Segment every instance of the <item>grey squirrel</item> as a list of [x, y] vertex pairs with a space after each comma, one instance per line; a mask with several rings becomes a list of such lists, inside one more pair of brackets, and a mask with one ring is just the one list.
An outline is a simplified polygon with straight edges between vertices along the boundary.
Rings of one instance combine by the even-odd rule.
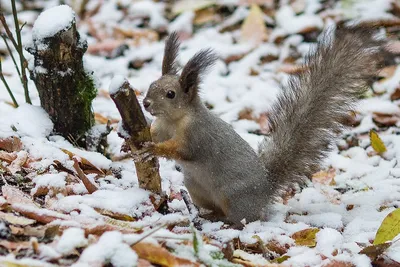
[[266, 137], [257, 154], [235, 131], [231, 126], [210, 112], [200, 99], [198, 92], [202, 77], [218, 58], [210, 49], [202, 50], [193, 56], [183, 68], [179, 76], [176, 60], [180, 44], [176, 33], [171, 33], [166, 42], [162, 67], [162, 77], [151, 84], [143, 103], [146, 110], [156, 117], [151, 127], [151, 132], [154, 143], [147, 144], [145, 150], [152, 155], [176, 160], [183, 169], [185, 184], [195, 205], [211, 210], [216, 217], [235, 224], [268, 218], [271, 213], [271, 205], [287, 186], [302, 182], [317, 170], [321, 161], [330, 149], [330, 145], [342, 128], [341, 122], [346, 118], [357, 98], [366, 91], [383, 62], [385, 41], [373, 39], [373, 32], [370, 28], [351, 26], [325, 32], [313, 51], [306, 58], [303, 72], [290, 77], [287, 87], [283, 88], [274, 105], [268, 118], [271, 130], [270, 136]]

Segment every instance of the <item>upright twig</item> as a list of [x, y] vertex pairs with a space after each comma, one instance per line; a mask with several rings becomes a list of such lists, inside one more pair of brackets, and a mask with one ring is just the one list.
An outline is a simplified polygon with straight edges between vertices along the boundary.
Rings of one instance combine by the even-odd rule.
[[9, 86], [4, 77], [2, 70], [2, 62], [0, 59], [0, 78], [5, 86], [16, 108], [17, 106], [18, 108], [18, 104]]
[[17, 48], [18, 45], [17, 44], [10, 29], [9, 28], [7, 23], [3, 12], [0, 12], [0, 20], [4, 28], [7, 35], [15, 48]]
[[15, 0], [11, 0], [12, 6], [12, 11], [14, 20], [16, 36], [17, 38], [17, 47], [16, 47], [20, 57], [21, 81], [22, 83], [24, 88], [25, 98], [26, 103], [31, 104], [32, 104], [29, 94], [27, 83], [26, 69], [27, 67], [26, 61], [23, 55], [23, 50], [21, 38], [21, 27], [20, 29], [18, 19], [17, 12], [15, 2]]
[[10, 46], [9, 46], [6, 38], [5, 35], [2, 34], [1, 36], [3, 39], [8, 51], [11, 58], [14, 64], [16, 69], [19, 76], [21, 77], [21, 74], [18, 66], [16, 61], [14, 57], [11, 49]]
[[[112, 83], [110, 95], [120, 113], [122, 120], [122, 128], [119, 132], [120, 136], [124, 138], [130, 149], [133, 152], [137, 151], [143, 148], [144, 143], [151, 142], [150, 128], [141, 109], [134, 90], [126, 79], [114, 78]], [[161, 180], [159, 172], [159, 163], [157, 158], [152, 158], [151, 160], [145, 161], [135, 161], [135, 165], [139, 183], [139, 187], [154, 192], [152, 193], [160, 194], [162, 193], [161, 186]]]

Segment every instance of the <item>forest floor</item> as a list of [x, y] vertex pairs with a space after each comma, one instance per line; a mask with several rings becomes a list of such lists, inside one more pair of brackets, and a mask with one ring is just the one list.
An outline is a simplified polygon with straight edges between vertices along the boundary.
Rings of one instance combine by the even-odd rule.
[[[20, 106], [14, 107], [4, 86], [0, 83], [0, 250], [0, 266], [117, 266], [318, 266], [333, 267], [400, 266], [400, 130], [400, 74], [399, 59], [389, 58], [370, 90], [360, 99], [347, 129], [342, 134], [318, 172], [309, 180], [304, 188], [293, 188], [275, 204], [278, 213], [267, 222], [256, 221], [246, 224], [241, 231], [221, 222], [202, 221], [199, 229], [194, 228], [182, 196], [183, 176], [174, 162], [160, 159], [162, 187], [168, 196], [168, 214], [157, 213], [157, 203], [149, 192], [139, 188], [133, 160], [121, 148], [123, 141], [116, 132], [120, 116], [107, 90], [114, 75], [124, 75], [142, 98], [151, 83], [160, 77], [165, 37], [169, 32], [177, 31], [182, 42], [179, 60], [180, 67], [200, 49], [210, 47], [220, 56], [213, 69], [205, 78], [201, 88], [202, 99], [213, 112], [229, 123], [255, 149], [269, 131], [267, 121], [270, 107], [290, 75], [303, 71], [301, 64], [323, 29], [343, 23], [379, 24], [382, 32], [394, 40], [393, 49], [400, 53], [400, 3], [395, 0], [326, 1], [312, 0], [228, 0], [170, 1], [166, 3], [155, 1], [113, 0], [106, 1], [34, 0], [17, 2], [19, 21], [23, 24], [22, 39], [25, 46], [32, 42], [32, 28], [40, 11], [65, 3], [75, 9], [78, 30], [86, 38], [89, 46], [84, 58], [87, 70], [93, 73], [99, 93], [92, 104], [97, 125], [110, 123], [114, 130], [107, 136], [108, 146], [106, 155], [85, 150], [74, 145], [74, 141], [52, 134], [52, 122], [40, 106], [40, 100], [33, 81], [28, 82], [33, 105], [24, 104], [24, 91], [12, 60], [4, 43], [0, 40], [0, 51], [3, 73]], [[73, 155], [79, 160], [79, 167], [98, 190], [90, 194], [77, 173]], [[9, 25], [13, 25], [10, 0], [0, 0], [1, 7]], [[55, 25], [66, 14], [54, 14]], [[31, 55], [25, 52], [28, 62], [32, 61]]]

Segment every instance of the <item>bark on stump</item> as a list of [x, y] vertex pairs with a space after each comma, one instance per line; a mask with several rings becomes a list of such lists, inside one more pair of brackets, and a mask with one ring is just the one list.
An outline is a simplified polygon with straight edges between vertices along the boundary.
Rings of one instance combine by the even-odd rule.
[[[130, 86], [129, 82], [120, 77], [114, 79], [110, 88], [110, 95], [117, 107], [122, 119], [122, 132], [120, 129], [119, 132], [120, 136], [124, 138], [126, 143], [132, 152], [142, 149], [144, 143], [152, 141], [149, 127], [136, 97], [134, 89]], [[159, 173], [159, 163], [157, 158], [152, 158], [151, 160], [145, 161], [135, 161], [135, 165], [139, 183], [139, 187], [153, 192], [157, 194], [162, 194], [161, 183], [161, 179]]]
[[[41, 106], [46, 110], [54, 124], [54, 132], [77, 141], [94, 124], [94, 115], [92, 111], [91, 104], [97, 93], [91, 74], [87, 73], [84, 68], [82, 58], [87, 49], [87, 42], [81, 39], [79, 33], [77, 32], [74, 13], [72, 13], [72, 20], [67, 24], [65, 28], [60, 30], [53, 35], [42, 38], [34, 38], [32, 46], [27, 48], [28, 52], [34, 55], [34, 67], [31, 71], [31, 79], [35, 82], [41, 102]], [[45, 11], [49, 13], [52, 9]]]

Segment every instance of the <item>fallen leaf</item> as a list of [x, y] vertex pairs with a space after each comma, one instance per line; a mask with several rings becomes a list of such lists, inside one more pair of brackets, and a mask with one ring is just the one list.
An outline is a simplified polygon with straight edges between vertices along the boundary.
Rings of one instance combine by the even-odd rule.
[[400, 99], [400, 86], [398, 86], [391, 95], [390, 97], [391, 101], [394, 101]]
[[10, 204], [18, 203], [19, 204], [27, 206], [39, 207], [39, 205], [35, 203], [29, 195], [23, 192], [18, 188], [13, 186], [8, 185], [4, 185], [3, 187], [2, 185], [2, 192], [3, 196], [7, 201]]
[[17, 152], [21, 150], [22, 148], [22, 144], [21, 140], [17, 137], [13, 136], [14, 137], [11, 137], [0, 139], [0, 149], [9, 152]]
[[371, 130], [369, 134], [370, 136], [370, 140], [372, 148], [379, 154], [381, 154], [387, 151], [385, 144], [383, 142], [376, 131], [372, 130]]
[[6, 161], [4, 162], [10, 163], [16, 159], [17, 158], [17, 154], [14, 152], [9, 153], [9, 152], [4, 151], [0, 151], [0, 160], [2, 161]]
[[244, 21], [241, 28], [241, 33], [240, 37], [241, 41], [247, 42], [251, 42], [255, 44], [259, 44], [267, 40], [268, 35], [267, 34], [267, 29], [264, 20], [264, 15], [262, 11], [258, 5], [252, 3], [249, 13], [247, 17]]
[[373, 245], [366, 247], [359, 252], [359, 254], [363, 254], [368, 256], [372, 261], [376, 259], [383, 254], [386, 250], [386, 249], [390, 247], [391, 243], [392, 242], [387, 242], [389, 243], [385, 243], [374, 245]]
[[355, 266], [353, 264], [349, 262], [346, 262], [334, 260], [330, 262], [323, 265], [321, 266], [324, 267], [351, 267]]
[[0, 219], [9, 223], [13, 225], [18, 225], [25, 226], [33, 224], [37, 221], [30, 219], [29, 219], [22, 216], [17, 216], [13, 214], [9, 213], [5, 213], [0, 211]]
[[155, 264], [168, 267], [179, 266], [200, 266], [200, 264], [195, 262], [190, 261], [190, 260], [178, 257], [169, 252], [168, 250], [158, 245], [153, 244], [149, 243], [140, 242], [131, 247], [137, 253], [139, 257], [148, 261]]
[[221, 19], [219, 15], [216, 11], [215, 8], [209, 7], [211, 8], [207, 8], [199, 10], [195, 12], [195, 16], [193, 22], [193, 24], [197, 26], [202, 25], [207, 23], [216, 22], [220, 21]]
[[107, 216], [117, 220], [126, 221], [136, 221], [136, 219], [129, 215], [116, 212], [104, 209], [98, 208], [94, 208], [97, 212], [105, 216]]
[[215, 4], [217, 2], [214, 0], [198, 0], [194, 1], [190, 0], [182, 0], [178, 1], [174, 1], [174, 4], [172, 8], [172, 12], [174, 16], [178, 15], [186, 11], [197, 11], [211, 6]]
[[[5, 240], [1, 240], [0, 242], [0, 246], [4, 247], [9, 250], [10, 250], [29, 249], [30, 247], [31, 246], [29, 241], [15, 242], [13, 242]], [[0, 263], [0, 265], [1, 267], [2, 265]], [[13, 265], [8, 265], [11, 266]], [[1, 260], [0, 262], [1, 263]]]
[[281, 67], [278, 68], [277, 72], [283, 72], [289, 74], [298, 74], [304, 72], [306, 69], [306, 67], [302, 65], [288, 64], [282, 64]]
[[372, 117], [374, 122], [379, 126], [382, 127], [387, 127], [396, 126], [400, 119], [396, 114], [388, 114], [378, 113], [374, 112]]
[[[387, 78], [391, 78], [394, 74], [397, 68], [397, 66], [395, 65], [391, 65], [393, 66], [388, 66], [381, 69], [379, 72], [378, 76], [380, 77]], [[381, 79], [380, 82], [382, 81]], [[385, 80], [384, 78], [383, 80]]]
[[11, 204], [12, 209], [22, 214], [27, 217], [35, 220], [41, 223], [47, 224], [55, 220], [66, 220], [71, 218], [68, 215], [62, 214], [55, 211], [49, 210], [47, 209], [30, 206], [26, 206], [19, 204], [15, 203], [17, 204]]
[[296, 245], [303, 246], [311, 247], [315, 247], [316, 245], [316, 235], [319, 231], [319, 229], [315, 228], [309, 228], [297, 232], [292, 235], [291, 238], [295, 240]]
[[281, 263], [285, 261], [291, 257], [287, 255], [284, 255], [280, 257], [274, 259], [274, 262], [279, 263]]
[[272, 251], [280, 255], [282, 255], [286, 253], [288, 249], [284, 246], [276, 241], [271, 241], [266, 244], [266, 248], [270, 251]]
[[336, 172], [334, 168], [331, 168], [327, 171], [320, 171], [312, 175], [312, 182], [315, 183], [326, 185], [335, 185], [336, 183], [334, 179]]
[[383, 221], [376, 234], [373, 244], [375, 245], [382, 244], [388, 241], [390, 241], [400, 233], [400, 208], [398, 208], [387, 215]]
[[27, 162], [28, 158], [28, 153], [25, 151], [21, 151], [17, 153], [17, 158], [13, 161], [11, 163], [7, 168], [10, 172], [10, 173], [14, 175], [18, 172], [20, 172], [23, 165]]

